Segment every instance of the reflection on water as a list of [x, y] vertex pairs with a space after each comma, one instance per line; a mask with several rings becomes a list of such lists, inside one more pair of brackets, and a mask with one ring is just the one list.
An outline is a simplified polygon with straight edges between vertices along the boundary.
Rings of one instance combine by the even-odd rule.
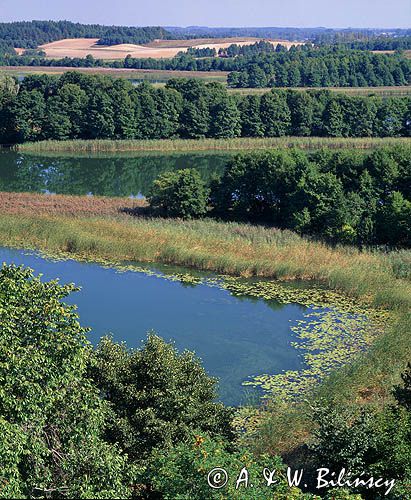
[[144, 154], [128, 153], [77, 155], [70, 154], [64, 155], [42, 155], [24, 154], [13, 152], [0, 152], [0, 191], [17, 192], [48, 192], [62, 194], [84, 195], [89, 194], [108, 196], [137, 196], [146, 195], [154, 180], [163, 172], [186, 168], [196, 168], [207, 183], [214, 177], [221, 175], [230, 154], [201, 153], [191, 154], [162, 154], [156, 153]]
[[244, 400], [246, 392], [241, 383], [254, 375], [279, 373], [283, 370], [301, 369], [300, 352], [291, 346], [294, 337], [289, 327], [302, 318], [307, 309], [294, 304], [284, 305], [272, 300], [233, 296], [228, 291], [205, 285], [187, 285], [139, 272], [119, 272], [95, 264], [66, 261], [53, 262], [23, 251], [0, 248], [0, 262], [24, 264], [43, 274], [46, 280], [59, 277], [62, 283], [73, 282], [82, 287], [81, 291], [71, 296], [69, 302], [78, 304], [82, 326], [91, 326], [90, 340], [95, 344], [101, 336], [111, 333], [116, 341], [126, 341], [129, 347], [138, 347], [148, 331], [153, 330], [167, 340], [174, 340], [179, 350], [191, 349], [201, 358], [208, 373], [220, 379], [220, 397], [226, 404], [239, 404]]

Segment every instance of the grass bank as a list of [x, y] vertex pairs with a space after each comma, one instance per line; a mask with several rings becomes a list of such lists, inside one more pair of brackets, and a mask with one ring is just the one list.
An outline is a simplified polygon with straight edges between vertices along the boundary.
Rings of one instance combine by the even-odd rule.
[[232, 151], [298, 147], [309, 150], [324, 148], [340, 149], [344, 148], [371, 149], [383, 146], [392, 146], [409, 143], [409, 138], [332, 138], [310, 137], [278, 137], [274, 138], [246, 138], [224, 139], [201, 139], [197, 140], [185, 139], [145, 140], [90, 140], [44, 141], [14, 145], [15, 150], [23, 152], [105, 152], [138, 151], [158, 151], [162, 152], [185, 151]]
[[33, 248], [54, 252], [68, 252], [77, 257], [118, 262], [130, 260], [173, 264], [237, 276], [252, 276], [276, 279], [299, 279], [319, 282], [331, 289], [337, 290], [371, 305], [396, 310], [411, 310], [411, 280], [398, 277], [396, 259], [377, 253], [363, 252], [351, 247], [331, 247], [323, 243], [303, 238], [292, 232], [244, 224], [219, 222], [211, 220], [185, 221], [170, 219], [139, 218], [123, 215], [98, 217], [85, 214], [80, 201], [78, 214], [74, 209], [69, 213], [54, 214], [49, 210], [45, 213], [28, 203], [16, 213], [13, 208], [0, 215], [0, 245]]

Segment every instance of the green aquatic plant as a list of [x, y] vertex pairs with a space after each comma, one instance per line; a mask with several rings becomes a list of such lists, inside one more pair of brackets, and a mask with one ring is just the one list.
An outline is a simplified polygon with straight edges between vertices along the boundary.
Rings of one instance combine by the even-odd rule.
[[281, 374], [269, 375], [260, 375], [243, 384], [261, 387], [267, 395], [283, 399], [300, 399], [307, 396], [307, 391], [311, 390], [330, 373], [339, 367], [348, 363], [356, 355], [360, 352], [365, 351], [382, 331], [382, 327], [375, 324], [366, 315], [349, 313], [336, 309], [311, 312], [305, 315], [305, 319], [298, 321], [296, 325], [291, 328], [298, 340], [292, 343], [294, 347], [303, 351], [304, 368], [299, 371], [287, 371]]

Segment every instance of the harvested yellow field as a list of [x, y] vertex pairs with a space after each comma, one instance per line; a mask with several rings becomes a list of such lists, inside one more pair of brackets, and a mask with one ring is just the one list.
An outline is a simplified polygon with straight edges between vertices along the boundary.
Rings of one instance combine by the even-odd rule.
[[[123, 44], [108, 46], [97, 45], [98, 38], [79, 38], [77, 39], [64, 39], [39, 46], [39, 49], [44, 51], [48, 58], [58, 59], [66, 57], [78, 57], [83, 58], [90, 54], [95, 58], [111, 60], [116, 59], [124, 59], [128, 54], [135, 58], [171, 58], [175, 56], [180, 52], [186, 52], [189, 47], [198, 48], [214, 48], [217, 52], [221, 48], [226, 48], [234, 43], [240, 45], [250, 45], [262, 40], [257, 38], [234, 38], [212, 39], [172, 40], [157, 40], [145, 45]], [[289, 47], [294, 44], [300, 44], [297, 42], [293, 42], [277, 40], [266, 40], [276, 46], [279, 44], [285, 45]]]
[[80, 38], [78, 39], [65, 39], [39, 46], [39, 49], [43, 50], [49, 58], [57, 59], [67, 57], [78, 57], [83, 58], [90, 54], [95, 58], [104, 59], [123, 59], [129, 54], [134, 57], [139, 58], [151, 57], [154, 58], [168, 58], [173, 57], [182, 49], [178, 48], [162, 48], [156, 49], [139, 45], [127, 44], [108, 46], [97, 45], [98, 39], [94, 38]]
[[[374, 50], [370, 52], [372, 52], [376, 54], [393, 54], [396, 52], [393, 50]], [[405, 50], [403, 51], [406, 58], [411, 59], [411, 50]]]

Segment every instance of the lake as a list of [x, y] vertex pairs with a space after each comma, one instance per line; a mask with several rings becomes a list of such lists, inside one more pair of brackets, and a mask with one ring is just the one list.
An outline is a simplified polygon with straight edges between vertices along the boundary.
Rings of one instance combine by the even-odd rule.
[[[196, 352], [209, 374], [219, 378], [220, 399], [226, 403], [234, 406], [256, 397], [241, 385], [254, 375], [279, 373], [283, 370], [294, 370], [302, 367], [301, 353], [290, 344], [296, 340], [290, 328], [310, 310], [297, 304], [282, 304], [276, 301], [234, 296], [229, 291], [204, 284], [189, 285], [140, 272], [127, 271], [122, 272], [91, 263], [83, 263], [72, 260], [56, 261], [48, 260], [36, 254], [20, 250], [0, 248], [0, 262], [23, 264], [44, 275], [44, 280], [59, 278], [62, 283], [73, 282], [82, 287], [81, 291], [72, 295], [66, 302], [77, 304], [82, 325], [91, 327], [90, 340], [95, 345], [103, 335], [111, 334], [116, 341], [125, 341], [129, 347], [139, 347], [149, 331], [154, 331], [168, 341], [173, 340], [179, 350], [188, 349]], [[153, 266], [160, 274], [176, 272], [175, 268]], [[211, 276], [206, 274], [194, 273], [198, 276]]]
[[195, 153], [119, 153], [85, 154], [62, 153], [54, 154], [31, 154], [6, 151], [0, 151], [0, 191], [15, 192], [47, 192], [60, 194], [83, 195], [91, 194], [103, 196], [124, 197], [146, 195], [154, 180], [161, 174], [165, 172], [185, 168], [195, 168], [207, 183], [223, 173], [226, 164], [232, 153], [199, 152]]

